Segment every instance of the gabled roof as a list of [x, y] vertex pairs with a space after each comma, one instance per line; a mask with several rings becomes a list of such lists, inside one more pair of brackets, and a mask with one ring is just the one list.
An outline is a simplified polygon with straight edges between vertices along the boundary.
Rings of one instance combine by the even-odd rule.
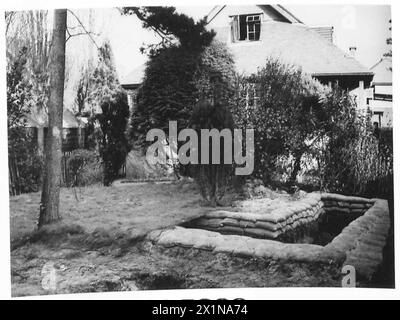
[[[291, 23], [304, 23], [296, 17], [285, 8], [283, 6], [279, 5], [256, 5], [259, 7], [263, 10], [266, 11], [271, 10], [279, 16], [280, 16], [282, 20], [280, 21]], [[215, 6], [214, 6], [212, 10], [208, 13], [207, 18], [207, 22], [210, 23], [217, 15], [221, 13], [226, 6], [226, 5], [219, 5]]]
[[[372, 75], [373, 73], [348, 54], [344, 52], [332, 43], [307, 26], [300, 24], [293, 24], [271, 21], [262, 24], [260, 41], [241, 43], [228, 44], [230, 51], [232, 52], [237, 69], [240, 73], [249, 74], [256, 72], [258, 68], [264, 66], [267, 58], [270, 57], [277, 58], [284, 62], [296, 65], [300, 67], [306, 72], [314, 76]], [[217, 37], [220, 36], [219, 40], [226, 41], [225, 35], [229, 32], [229, 26], [220, 30], [216, 29]]]
[[[343, 51], [331, 42], [331, 28], [319, 29], [308, 27], [280, 5], [262, 5], [270, 10], [274, 10], [281, 15], [280, 21], [266, 21], [261, 24], [261, 34], [260, 41], [228, 43], [229, 50], [233, 55], [237, 71], [243, 74], [250, 74], [256, 72], [258, 68], [263, 67], [268, 57], [279, 58], [281, 61], [299, 66], [304, 71], [316, 77], [324, 77], [361, 76], [368, 81], [372, 80], [373, 72], [362, 65], [353, 57]], [[126, 88], [136, 88], [143, 80], [145, 69], [145, 64], [134, 70], [120, 82]], [[230, 26], [219, 28], [213, 28], [216, 32], [216, 39], [226, 43], [230, 30]], [[224, 10], [225, 6], [215, 6], [208, 15], [210, 21]], [[323, 31], [328, 34], [321, 34]]]
[[383, 58], [370, 68], [370, 70], [374, 72], [374, 76], [371, 85], [392, 85], [392, 60], [390, 57], [387, 57]]
[[260, 7], [270, 7], [276, 11], [291, 23], [299, 23], [303, 24], [303, 22], [299, 19], [296, 17], [284, 7], [281, 5], [260, 5]]

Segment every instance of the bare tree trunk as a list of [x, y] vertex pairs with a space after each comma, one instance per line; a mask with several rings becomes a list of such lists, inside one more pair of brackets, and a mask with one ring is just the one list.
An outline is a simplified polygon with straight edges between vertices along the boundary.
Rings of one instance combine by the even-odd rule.
[[67, 13], [67, 9], [57, 9], [54, 14], [54, 20], [50, 61], [50, 96], [48, 106], [48, 128], [47, 141], [45, 149], [45, 166], [40, 207], [40, 212], [38, 224], [39, 228], [46, 224], [54, 222], [60, 219], [59, 208], [59, 199], [61, 179], [62, 138], [63, 104], [65, 69], [65, 47], [66, 35]]
[[301, 153], [297, 153], [296, 155], [295, 153], [295, 160], [293, 169], [288, 184], [291, 189], [292, 190], [295, 184], [296, 184], [298, 172], [300, 171], [301, 167], [301, 161], [302, 155]]

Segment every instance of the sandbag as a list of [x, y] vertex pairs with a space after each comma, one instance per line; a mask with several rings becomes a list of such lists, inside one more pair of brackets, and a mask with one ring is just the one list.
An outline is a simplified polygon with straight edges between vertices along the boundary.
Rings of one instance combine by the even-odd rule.
[[263, 229], [274, 232], [274, 231], [278, 231], [278, 230], [282, 229], [282, 228], [281, 224], [275, 224], [268, 222], [261, 221], [257, 221], [255, 224], [255, 227], [258, 228]]
[[336, 201], [330, 200], [326, 200], [328, 201], [324, 201], [324, 207], [336, 207], [338, 206], [338, 202]]
[[231, 226], [240, 227], [239, 220], [238, 220], [231, 218], [224, 218], [222, 221], [222, 225], [225, 226]]
[[350, 206], [351, 209], [364, 209], [368, 208], [367, 204], [363, 203], [351, 203]]
[[214, 228], [219, 227], [223, 225], [222, 223], [223, 219], [211, 218], [201, 218], [199, 219], [198, 219], [196, 224], [197, 226], [205, 228], [210, 228], [208, 227]]
[[350, 209], [349, 208], [333, 207], [327, 207], [329, 208], [324, 208], [325, 211], [329, 213], [330, 212], [337, 212], [346, 213], [350, 213]]
[[239, 226], [242, 228], [254, 228], [257, 222], [254, 222], [246, 220], [240, 220], [239, 222]]
[[244, 229], [239, 227], [229, 226], [222, 226], [222, 227], [217, 228], [218, 232], [225, 233], [235, 234], [239, 235], [243, 235], [244, 233]]
[[244, 229], [244, 234], [249, 236], [267, 239], [275, 239], [279, 236], [280, 232], [272, 232], [264, 229], [254, 228], [246, 228], [248, 229]]
[[321, 198], [324, 202], [324, 203], [328, 201], [339, 201], [353, 203], [353, 202], [364, 203], [372, 203], [376, 202], [372, 199], [362, 198], [363, 197], [346, 196], [338, 194], [328, 193], [323, 193], [325, 194], [321, 194]]

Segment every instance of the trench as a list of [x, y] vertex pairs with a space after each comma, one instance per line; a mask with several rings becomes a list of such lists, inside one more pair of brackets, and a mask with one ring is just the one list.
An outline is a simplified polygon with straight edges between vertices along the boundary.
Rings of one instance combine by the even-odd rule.
[[[338, 211], [330, 211], [323, 214], [317, 219], [297, 227], [293, 230], [284, 233], [273, 239], [269, 239], [287, 243], [291, 243], [296, 244], [305, 243], [325, 246], [341, 233], [344, 228], [364, 214], [364, 212], [360, 213], [345, 213]], [[206, 230], [217, 232], [227, 235], [245, 235], [238, 232], [222, 230], [219, 228], [210, 228], [206, 227], [201, 223], [202, 217], [186, 222], [180, 225], [181, 227]], [[252, 234], [251, 238], [267, 239]]]
[[340, 212], [330, 212], [324, 214], [316, 220], [305, 225], [300, 226], [291, 232], [285, 233], [276, 240], [287, 243], [306, 243], [324, 246], [331, 242], [336, 237], [341, 233], [343, 229], [353, 221], [363, 215], [361, 214], [344, 214]]

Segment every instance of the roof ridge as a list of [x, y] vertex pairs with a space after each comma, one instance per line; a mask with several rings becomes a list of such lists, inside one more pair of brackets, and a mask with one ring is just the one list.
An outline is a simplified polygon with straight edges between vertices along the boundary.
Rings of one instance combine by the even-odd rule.
[[[205, 17], [206, 17], [207, 24], [211, 22], [220, 12], [226, 5], [215, 5], [209, 12]], [[210, 19], [209, 20], [209, 16], [215, 11], [217, 11], [217, 13]], [[218, 8], [221, 7], [221, 9], [219, 10], [216, 9]]]
[[286, 8], [282, 5], [278, 4], [276, 5], [271, 5], [271, 7], [275, 7], [275, 6], [280, 8], [281, 9], [285, 11], [285, 13], [286, 13], [296, 20], [297, 20], [298, 23], [303, 24], [305, 24], [293, 14]]

